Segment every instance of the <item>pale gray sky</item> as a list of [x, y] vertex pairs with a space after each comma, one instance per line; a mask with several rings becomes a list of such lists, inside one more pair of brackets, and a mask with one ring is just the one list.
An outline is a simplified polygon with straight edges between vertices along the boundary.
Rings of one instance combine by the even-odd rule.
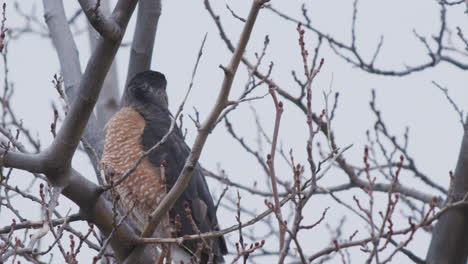
[[[440, 91], [432, 85], [430, 81], [436, 81], [448, 89], [457, 104], [463, 109], [468, 109], [467, 73], [445, 62], [425, 71], [400, 78], [371, 75], [348, 65], [324, 44], [319, 57], [325, 58], [325, 65], [314, 83], [314, 110], [318, 112], [324, 108], [322, 92], [331, 88], [340, 93], [339, 106], [332, 126], [340, 147], [354, 144], [345, 154], [346, 159], [360, 166], [366, 138], [365, 131], [372, 128], [375, 119], [369, 109], [370, 90], [376, 89], [378, 106], [392, 134], [402, 135], [406, 126], [410, 127], [409, 151], [416, 160], [418, 167], [443, 187], [448, 185], [448, 172], [455, 167], [462, 131], [457, 115]], [[189, 146], [197, 131], [187, 115], [193, 113], [193, 105], [198, 109], [202, 120], [212, 106], [223, 77], [218, 65], [228, 63], [230, 55], [203, 5], [203, 1], [163, 1], [163, 11], [159, 24], [152, 68], [166, 74], [171, 108], [176, 109], [188, 86], [192, 69], [203, 35], [208, 32], [208, 37], [193, 91], [185, 108], [185, 124], [189, 129], [188, 138]], [[357, 27], [357, 45], [367, 59], [371, 57], [382, 33], [386, 40], [375, 66], [386, 69], [404, 69], [405, 65], [414, 65], [429, 61], [425, 49], [412, 33], [413, 29], [427, 38], [439, 28], [439, 13], [436, 0], [393, 1], [360, 0]], [[10, 43], [8, 52], [10, 79], [15, 84], [15, 93], [12, 104], [18, 116], [23, 119], [25, 125], [40, 136], [43, 147], [51, 143], [50, 124], [53, 116], [50, 105], [51, 101], [58, 101], [51, 82], [53, 74], [59, 72], [57, 57], [49, 40], [35, 35], [25, 35], [20, 39]], [[282, 20], [268, 10], [262, 10], [246, 53], [250, 58], [262, 48], [265, 35], [269, 35], [271, 42], [264, 62], [274, 61], [273, 79], [296, 95], [298, 88], [291, 75], [291, 70], [302, 71], [296, 24]], [[251, 157], [226, 133], [223, 122], [210, 137], [203, 153], [202, 163], [215, 171], [219, 164], [231, 179], [249, 185], [258, 179], [260, 188], [266, 189], [263, 172]], [[349, 44], [353, 1], [305, 1], [314, 26], [344, 42]], [[297, 162], [306, 163], [305, 145], [307, 132], [304, 116], [292, 105], [286, 104], [280, 135], [280, 143], [286, 151], [293, 148]], [[327, 197], [312, 198], [306, 209], [308, 223], [318, 220], [324, 207], [332, 206], [326, 220], [333, 227], [342, 215], [348, 215], [344, 237], [351, 235], [355, 229], [361, 230], [358, 236], [367, 237], [366, 225]], [[226, 2], [241, 16], [246, 17], [251, 1], [213, 1], [212, 5], [221, 18], [231, 39], [235, 42], [242, 26], [241, 22], [233, 18], [225, 7]], [[255, 125], [248, 102], [240, 106], [230, 117], [238, 132], [247, 141], [255, 145]], [[313, 252], [327, 246], [331, 238], [324, 224], [305, 234], [307, 252]], [[270, 96], [250, 104], [256, 108], [267, 131], [271, 133], [274, 120], [274, 110]], [[448, 8], [449, 28], [462, 27], [467, 33], [465, 6]], [[273, 1], [272, 5], [297, 19], [301, 17], [300, 6], [303, 1]], [[430, 236], [420, 230], [410, 247], [420, 258], [425, 256]], [[125, 79], [129, 50], [122, 47], [117, 56], [120, 85]], [[82, 34], [76, 38], [84, 70], [89, 53], [87, 34]], [[260, 211], [266, 209], [262, 199], [244, 194], [242, 201], [245, 206]], [[241, 67], [233, 87], [233, 99], [240, 93], [246, 81], [245, 67]], [[75, 161], [75, 168], [95, 179], [84, 155], [79, 155]], [[323, 185], [347, 182], [342, 172], [332, 171], [324, 180]], [[12, 4], [8, 4], [8, 27], [19, 27], [24, 22], [15, 14]], [[223, 209], [218, 214], [222, 227], [230, 226], [236, 219]], [[278, 158], [278, 173], [282, 179], [291, 179], [290, 169]], [[311, 54], [316, 44], [316, 36], [306, 31], [307, 47]], [[21, 5], [25, 11], [35, 4], [40, 15], [42, 7], [39, 1], [23, 1]], [[364, 254], [357, 249], [351, 250], [353, 263], [362, 263]], [[216, 198], [224, 186], [216, 182], [210, 182], [212, 193]], [[352, 204], [352, 193], [362, 193], [358, 189], [339, 195]], [[416, 188], [421, 183], [409, 177], [400, 179]], [[91, 256], [89, 251], [84, 251], [78, 256], [86, 264]], [[410, 263], [402, 254], [394, 259], [394, 263]], [[0, 215], [1, 226], [7, 225], [11, 216]], [[75, 2], [67, 1], [70, 15], [76, 8]], [[39, 219], [38, 210], [30, 210], [31, 219]], [[266, 94], [267, 86], [258, 87], [257, 95]], [[131, 23], [125, 39], [130, 42], [133, 25]], [[276, 247], [277, 241], [267, 240], [267, 247]], [[64, 210], [72, 205], [63, 199], [61, 205]], [[17, 176], [18, 183], [28, 180], [27, 176]], [[230, 241], [237, 241], [237, 233], [228, 236]], [[55, 263], [61, 263], [60, 256], [56, 255]], [[235, 190], [231, 189], [228, 194], [234, 197]]]

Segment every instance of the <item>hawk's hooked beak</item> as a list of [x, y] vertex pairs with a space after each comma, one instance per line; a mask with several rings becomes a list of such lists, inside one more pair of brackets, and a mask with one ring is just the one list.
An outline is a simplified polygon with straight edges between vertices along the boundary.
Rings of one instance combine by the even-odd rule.
[[156, 99], [158, 102], [166, 107], [168, 107], [168, 98], [167, 94], [164, 89], [156, 89], [155, 95]]

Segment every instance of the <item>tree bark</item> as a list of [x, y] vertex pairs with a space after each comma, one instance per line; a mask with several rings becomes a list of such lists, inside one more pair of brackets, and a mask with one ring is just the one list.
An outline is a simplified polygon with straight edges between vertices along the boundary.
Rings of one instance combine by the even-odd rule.
[[153, 50], [155, 42], [155, 38], [158, 25], [159, 18], [161, 14], [161, 0], [140, 0], [139, 2], [137, 19], [135, 29], [130, 55], [126, 84], [128, 83], [130, 79], [138, 73], [150, 69], [151, 65]]
[[[117, 63], [116, 59], [114, 59], [104, 81], [103, 86], [96, 105], [96, 117], [99, 128], [103, 130], [105, 125], [111, 117], [119, 108], [119, 82], [117, 74]], [[92, 51], [94, 51], [101, 36], [88, 21], [88, 29], [90, 45]], [[110, 12], [109, 0], [101, 0], [101, 4], [100, 8], [104, 16], [108, 16]]]
[[[428, 252], [426, 260], [428, 264], [466, 264], [468, 257], [468, 208], [460, 208], [458, 209], [450, 210], [441, 216], [434, 229], [430, 246]], [[462, 200], [468, 192], [468, 126], [465, 125], [460, 151], [456, 168], [454, 175], [453, 191], [453, 195], [447, 199], [447, 203], [450, 203]]]

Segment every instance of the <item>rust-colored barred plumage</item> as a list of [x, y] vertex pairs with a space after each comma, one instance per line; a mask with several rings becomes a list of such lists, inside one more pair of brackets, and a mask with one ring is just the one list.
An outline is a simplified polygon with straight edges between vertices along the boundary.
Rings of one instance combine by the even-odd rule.
[[[114, 182], [120, 178], [124, 173], [134, 166], [139, 158], [143, 155], [142, 136], [145, 126], [145, 121], [141, 115], [133, 109], [129, 107], [124, 107], [111, 118], [106, 128], [106, 140], [102, 157], [101, 162], [104, 168], [109, 168], [113, 173], [106, 173], [107, 181], [113, 180]], [[131, 215], [138, 230], [142, 230], [146, 222], [146, 217], [154, 210], [165, 195], [165, 183], [161, 177], [160, 168], [153, 166], [146, 157], [126, 180], [116, 187], [116, 191], [121, 197], [120, 201], [122, 206], [125, 211], [131, 210], [134, 203], [136, 203]], [[157, 235], [168, 235], [168, 228], [160, 228]]]

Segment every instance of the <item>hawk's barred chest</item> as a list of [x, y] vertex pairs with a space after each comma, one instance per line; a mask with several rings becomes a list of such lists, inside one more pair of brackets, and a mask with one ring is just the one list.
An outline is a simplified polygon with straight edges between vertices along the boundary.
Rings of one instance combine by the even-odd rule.
[[[111, 118], [107, 125], [104, 150], [101, 161], [102, 165], [106, 168], [111, 169], [113, 176], [106, 175], [107, 180], [117, 181], [124, 173], [134, 166], [139, 158], [143, 155], [144, 151], [142, 144], [142, 136], [145, 126], [145, 120], [138, 112], [129, 107], [124, 107]], [[146, 157], [136, 169], [126, 180], [116, 187], [116, 191], [120, 196], [121, 203], [125, 211], [130, 210], [136, 201], [136, 204], [131, 215], [141, 231], [146, 223], [146, 217], [154, 210], [165, 195], [165, 185], [161, 176], [159, 167], [154, 167]]]

